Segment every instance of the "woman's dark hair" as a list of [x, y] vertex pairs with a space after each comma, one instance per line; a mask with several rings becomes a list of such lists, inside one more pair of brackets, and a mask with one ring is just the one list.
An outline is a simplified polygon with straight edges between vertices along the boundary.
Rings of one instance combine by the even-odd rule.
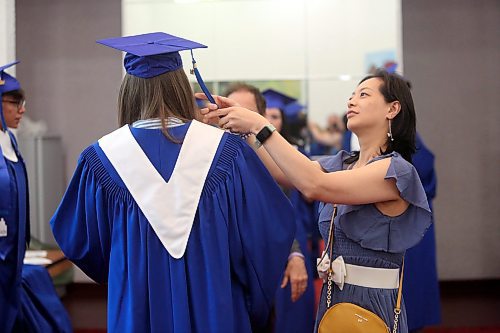
[[168, 131], [166, 127], [166, 119], [169, 117], [175, 117], [185, 121], [196, 119], [195, 102], [193, 92], [185, 73], [183, 69], [181, 68], [174, 71], [165, 73], [156, 77], [145, 79], [126, 74], [122, 82], [118, 99], [118, 113], [120, 126], [127, 124], [131, 125], [134, 121], [153, 118], [160, 118], [162, 121], [163, 132], [171, 141], [178, 142]]
[[[385, 155], [393, 152], [397, 152], [405, 159], [411, 163], [412, 157], [416, 150], [415, 146], [416, 126], [416, 118], [414, 106], [410, 88], [410, 83], [401, 76], [394, 73], [389, 73], [384, 70], [377, 70], [374, 74], [367, 76], [360, 81], [358, 85], [367, 80], [373, 78], [377, 78], [383, 81], [380, 87], [380, 91], [387, 103], [399, 101], [401, 108], [400, 112], [391, 121], [391, 129], [394, 140], [387, 138], [385, 151], [381, 150], [381, 154]], [[350, 164], [356, 161], [359, 157], [359, 152], [346, 160], [345, 163]]]

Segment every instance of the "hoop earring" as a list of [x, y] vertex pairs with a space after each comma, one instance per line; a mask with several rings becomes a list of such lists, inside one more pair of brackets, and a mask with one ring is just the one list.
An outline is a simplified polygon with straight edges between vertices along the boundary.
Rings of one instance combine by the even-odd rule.
[[389, 132], [387, 133], [388, 139], [389, 137], [391, 141], [395, 141], [394, 140], [392, 133], [391, 125], [391, 121], [392, 120], [388, 119], [389, 125]]

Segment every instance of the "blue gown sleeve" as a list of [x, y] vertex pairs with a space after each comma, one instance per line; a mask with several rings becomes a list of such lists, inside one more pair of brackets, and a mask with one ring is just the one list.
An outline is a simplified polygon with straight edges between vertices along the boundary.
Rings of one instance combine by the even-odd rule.
[[393, 153], [388, 157], [392, 159], [385, 178], [394, 180], [402, 198], [410, 204], [403, 214], [393, 217], [382, 214], [373, 204], [365, 205], [354, 205], [340, 206], [335, 222], [349, 238], [357, 242], [362, 246], [369, 249], [395, 253], [402, 252], [414, 246], [421, 240], [432, 221], [432, 214], [428, 204], [427, 198], [415, 168], [397, 153]]
[[100, 170], [94, 170], [93, 166], [98, 158], [94, 147], [90, 146], [80, 156], [76, 170], [60, 204], [50, 222], [54, 236], [58, 244], [67, 257], [83, 270], [88, 276], [97, 282], [102, 283], [107, 281], [111, 238], [110, 226], [103, 186], [100, 185], [98, 175]]
[[418, 173], [427, 196], [428, 201], [431, 201], [435, 197], [436, 193], [437, 182], [436, 175], [434, 168], [434, 154], [427, 148], [418, 134], [417, 133], [416, 140], [416, 153], [412, 157], [413, 164], [415, 167]]
[[281, 275], [285, 267], [295, 232], [295, 225], [293, 211], [291, 204], [253, 151], [246, 143], [242, 142], [240, 150], [233, 166], [232, 175], [232, 181], [227, 182], [228, 200], [225, 204], [228, 211], [228, 225], [230, 238], [230, 257], [232, 269], [246, 292], [246, 299], [247, 307], [254, 330], [265, 326], [273, 304], [274, 299]]

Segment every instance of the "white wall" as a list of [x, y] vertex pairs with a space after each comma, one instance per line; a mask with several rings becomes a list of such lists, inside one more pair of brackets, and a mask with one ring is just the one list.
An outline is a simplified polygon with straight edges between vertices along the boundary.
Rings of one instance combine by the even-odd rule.
[[[396, 51], [398, 63], [401, 63], [401, 9], [400, 0], [349, 0], [275, 0], [233, 1], [225, 0], [178, 2], [167, 0], [122, 0], [122, 35], [130, 35], [155, 31], [162, 31], [209, 45], [207, 50], [195, 50], [195, 56], [205, 81], [252, 80], [305, 80], [303, 101], [308, 103], [311, 118], [322, 123], [330, 112], [343, 113], [347, 99], [360, 78], [366, 74], [365, 54], [388, 49]], [[185, 67], [190, 63], [189, 52], [183, 52]], [[338, 77], [348, 74], [347, 80]]]
[[[0, 66], [11, 62], [15, 60], [16, 49], [15, 48], [15, 0], [0, 0]], [[15, 75], [15, 67], [8, 69], [9, 74]]]

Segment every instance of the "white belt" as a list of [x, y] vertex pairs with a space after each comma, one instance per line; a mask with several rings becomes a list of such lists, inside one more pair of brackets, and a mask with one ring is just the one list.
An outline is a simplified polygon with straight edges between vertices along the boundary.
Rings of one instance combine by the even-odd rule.
[[[399, 287], [399, 269], [389, 269], [361, 266], [349, 264], [345, 264], [342, 256], [338, 256], [332, 263], [333, 275], [333, 281], [338, 285], [340, 290], [342, 290], [345, 283], [363, 287], [385, 289], [395, 289]], [[318, 259], [318, 272], [321, 277], [326, 280], [328, 269], [331, 262], [326, 254], [323, 260]]]

